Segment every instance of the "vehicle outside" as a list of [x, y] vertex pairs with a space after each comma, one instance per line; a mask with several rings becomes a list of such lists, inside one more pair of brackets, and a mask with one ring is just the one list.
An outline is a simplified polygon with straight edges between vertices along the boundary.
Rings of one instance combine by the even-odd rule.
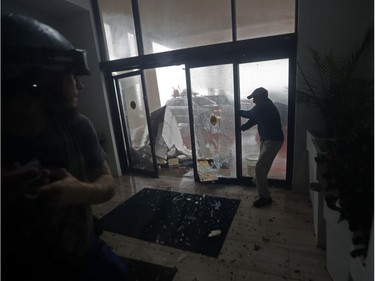
[[[194, 115], [198, 117], [198, 122], [209, 119], [212, 114], [216, 116], [220, 115], [221, 109], [219, 105], [206, 97], [202, 96], [192, 96], [192, 100]], [[171, 99], [166, 102], [166, 106], [168, 106], [174, 116], [175, 116], [178, 123], [189, 123], [188, 102], [186, 97], [176, 97]]]

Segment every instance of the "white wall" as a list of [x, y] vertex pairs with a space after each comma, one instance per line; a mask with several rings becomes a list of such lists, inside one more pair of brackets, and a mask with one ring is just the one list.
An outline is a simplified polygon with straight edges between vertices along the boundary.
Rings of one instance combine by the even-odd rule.
[[[349, 0], [322, 0], [306, 1], [300, 0], [299, 5], [298, 28], [298, 52], [297, 59], [304, 72], [308, 71], [312, 69], [312, 62], [308, 47], [312, 47], [323, 54], [328, 54], [331, 50], [335, 56], [343, 57], [349, 54], [358, 47], [363, 37], [367, 27], [373, 26], [374, 9], [372, 0], [363, 0], [359, 1]], [[292, 190], [297, 192], [308, 193], [308, 161], [306, 147], [306, 129], [313, 130], [320, 130], [325, 127], [319, 113], [316, 109], [306, 105], [296, 104], [295, 132], [295, 142], [294, 173]], [[303, 80], [298, 70], [297, 72], [297, 89], [300, 89], [303, 84]]]

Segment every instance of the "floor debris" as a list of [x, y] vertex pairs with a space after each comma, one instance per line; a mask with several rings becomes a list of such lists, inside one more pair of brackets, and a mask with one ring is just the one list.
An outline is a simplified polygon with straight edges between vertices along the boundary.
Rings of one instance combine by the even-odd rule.
[[209, 233], [208, 237], [212, 237], [221, 235], [221, 230], [213, 230]]

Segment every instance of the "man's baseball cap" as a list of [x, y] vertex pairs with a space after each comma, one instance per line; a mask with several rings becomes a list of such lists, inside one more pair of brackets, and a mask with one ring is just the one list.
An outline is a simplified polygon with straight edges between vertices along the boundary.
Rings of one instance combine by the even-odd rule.
[[261, 87], [256, 89], [252, 92], [252, 94], [248, 96], [247, 95], [247, 99], [251, 99], [255, 97], [268, 97], [268, 92], [265, 88]]

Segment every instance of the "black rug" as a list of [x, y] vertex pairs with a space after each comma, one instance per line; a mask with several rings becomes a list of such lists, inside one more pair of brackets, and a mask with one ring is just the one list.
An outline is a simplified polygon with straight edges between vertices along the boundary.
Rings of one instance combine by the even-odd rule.
[[122, 257], [120, 257], [126, 265], [128, 272], [128, 277], [127, 281], [172, 281], [178, 269], [174, 268], [166, 267], [145, 262], [131, 259]]
[[100, 221], [101, 225], [104, 230], [180, 249], [214, 257], [218, 256], [240, 201], [240, 200], [192, 194], [182, 193], [153, 189], [145, 188], [104, 216]]

